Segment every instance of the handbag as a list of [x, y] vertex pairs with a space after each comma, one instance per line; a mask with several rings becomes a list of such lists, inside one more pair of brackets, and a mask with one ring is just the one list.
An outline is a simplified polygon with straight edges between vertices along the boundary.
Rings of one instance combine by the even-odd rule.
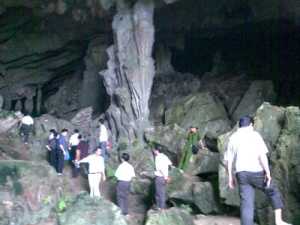
[[65, 153], [67, 154], [64, 155], [64, 159], [65, 161], [70, 160], [70, 155], [68, 150], [66, 148]]
[[106, 149], [110, 149], [111, 145], [109, 141], [106, 141]]
[[199, 150], [195, 145], [192, 145], [192, 150], [193, 154], [197, 154]]

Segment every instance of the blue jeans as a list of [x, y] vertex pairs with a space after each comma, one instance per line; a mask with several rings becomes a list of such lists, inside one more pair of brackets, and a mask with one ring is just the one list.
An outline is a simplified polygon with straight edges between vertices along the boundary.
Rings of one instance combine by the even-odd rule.
[[106, 158], [106, 141], [104, 142], [99, 142], [99, 146], [102, 150], [101, 156], [102, 156], [105, 162]]
[[273, 210], [279, 209], [283, 207], [283, 205], [278, 188], [272, 180], [269, 186], [266, 186], [266, 183], [264, 181], [264, 171], [258, 172], [251, 172], [244, 171], [236, 173], [236, 176], [239, 188], [240, 201], [241, 221], [241, 225], [254, 225], [254, 206], [255, 188], [257, 188], [264, 192], [268, 197], [272, 206]]

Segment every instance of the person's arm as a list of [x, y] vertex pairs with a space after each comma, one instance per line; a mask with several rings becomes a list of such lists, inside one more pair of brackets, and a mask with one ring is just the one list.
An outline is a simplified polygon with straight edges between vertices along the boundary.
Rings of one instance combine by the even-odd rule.
[[106, 177], [104, 169], [102, 172], [103, 181], [106, 181]]
[[264, 182], [268, 184], [266, 185], [269, 186], [271, 181], [271, 177], [269, 168], [268, 159], [266, 154], [263, 154], [259, 156], [259, 159], [262, 166], [264, 168], [265, 174]]
[[75, 157], [78, 162], [80, 161], [80, 159], [81, 151], [78, 149], [76, 149], [76, 157]]
[[102, 175], [103, 181], [106, 181], [105, 168], [104, 163], [104, 159], [103, 162]]
[[19, 126], [20, 129], [21, 127], [23, 123], [24, 122], [20, 121]]
[[208, 148], [206, 148], [203, 144], [202, 139], [199, 139], [199, 144], [200, 142], [201, 149], [208, 150]]
[[229, 186], [232, 190], [233, 188], [234, 190], [235, 182], [232, 175], [232, 168], [233, 162], [231, 161], [227, 161], [227, 163], [226, 168], [227, 166], [228, 180]]
[[60, 148], [63, 152], [64, 156], [66, 154], [65, 150], [62, 144], [60, 144]]

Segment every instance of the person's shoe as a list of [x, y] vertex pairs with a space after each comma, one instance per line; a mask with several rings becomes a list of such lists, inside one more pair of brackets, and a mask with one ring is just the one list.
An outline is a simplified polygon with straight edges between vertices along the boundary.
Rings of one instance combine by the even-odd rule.
[[26, 145], [29, 143], [25, 142], [25, 146]]
[[57, 173], [58, 176], [62, 175], [62, 173]]

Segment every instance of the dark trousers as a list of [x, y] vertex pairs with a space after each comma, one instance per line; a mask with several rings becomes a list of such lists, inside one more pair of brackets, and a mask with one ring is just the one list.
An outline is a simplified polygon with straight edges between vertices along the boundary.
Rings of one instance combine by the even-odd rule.
[[158, 177], [160, 176], [156, 177], [155, 178], [155, 201], [159, 208], [164, 209], [166, 208], [165, 197], [165, 193], [164, 188], [166, 183], [165, 182], [164, 177]]
[[241, 225], [254, 225], [254, 206], [255, 188], [262, 190], [268, 197], [272, 206], [273, 210], [279, 209], [283, 207], [283, 205], [278, 188], [272, 180], [269, 186], [266, 186], [266, 183], [264, 183], [264, 172], [251, 172], [243, 171], [236, 174], [237, 181], [239, 186], [240, 203], [241, 219]]
[[102, 150], [101, 156], [102, 156], [105, 162], [106, 159], [106, 142], [99, 142], [99, 146]]
[[[79, 177], [78, 176], [78, 175], [80, 168], [81, 168], [83, 167], [76, 168], [75, 164], [73, 170], [73, 178]], [[88, 174], [89, 168], [89, 163], [83, 163], [87, 171]]]
[[54, 167], [57, 172], [57, 153], [56, 149], [52, 149], [50, 152], [50, 165]]
[[20, 128], [20, 134], [23, 133], [24, 135], [24, 142], [28, 142], [29, 135], [30, 125], [22, 124]]
[[64, 157], [63, 153], [61, 149], [58, 149], [57, 152], [57, 173], [62, 173], [64, 165]]
[[120, 208], [121, 208], [123, 215], [127, 215], [128, 213], [128, 198], [130, 191], [130, 181], [123, 181], [119, 180], [117, 184], [117, 203]]
[[73, 145], [72, 147], [71, 145], [70, 156], [71, 162], [76, 159], [76, 152], [77, 146]]

